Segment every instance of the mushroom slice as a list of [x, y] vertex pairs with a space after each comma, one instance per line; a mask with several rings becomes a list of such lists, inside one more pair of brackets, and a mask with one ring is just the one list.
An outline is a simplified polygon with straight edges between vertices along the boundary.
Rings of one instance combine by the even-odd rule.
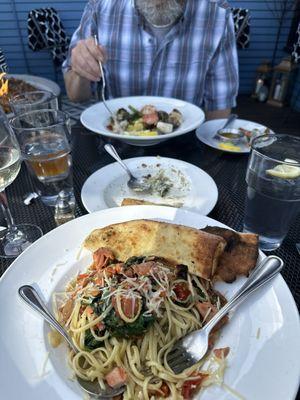
[[171, 113], [169, 114], [168, 123], [172, 124], [175, 129], [179, 127], [182, 123], [183, 120], [182, 115], [180, 111], [176, 109], [173, 109]]

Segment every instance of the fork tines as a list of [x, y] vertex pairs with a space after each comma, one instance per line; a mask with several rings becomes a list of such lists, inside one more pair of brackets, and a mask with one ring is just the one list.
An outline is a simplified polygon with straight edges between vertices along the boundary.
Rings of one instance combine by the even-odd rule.
[[191, 354], [186, 351], [183, 347], [179, 346], [180, 347], [173, 348], [171, 352], [168, 353], [167, 357], [167, 361], [171, 369], [177, 374], [181, 373], [181, 372], [195, 364], [198, 360], [195, 360]]

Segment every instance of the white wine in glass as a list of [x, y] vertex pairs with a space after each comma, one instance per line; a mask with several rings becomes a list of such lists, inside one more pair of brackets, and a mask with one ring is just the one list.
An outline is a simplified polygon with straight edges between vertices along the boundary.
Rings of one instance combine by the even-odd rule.
[[19, 172], [21, 163], [19, 150], [14, 148], [3, 146], [1, 144], [0, 153], [0, 192], [1, 192], [14, 181]]
[[6, 187], [10, 185], [15, 179], [19, 172], [21, 164], [21, 152], [17, 141], [5, 115], [1, 107], [0, 108], [0, 206], [7, 224], [7, 228], [5, 231], [1, 231], [0, 244], [0, 257], [5, 258], [13, 258], [18, 256], [23, 250], [40, 237], [42, 236], [42, 232], [40, 228], [34, 225], [28, 224], [15, 224], [8, 206], [7, 198], [5, 192]]

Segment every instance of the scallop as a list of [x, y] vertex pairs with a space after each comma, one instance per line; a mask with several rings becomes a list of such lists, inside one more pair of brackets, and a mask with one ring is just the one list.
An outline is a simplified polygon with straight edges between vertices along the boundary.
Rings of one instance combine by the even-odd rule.
[[171, 124], [159, 121], [157, 124], [157, 128], [161, 133], [166, 134], [171, 133], [173, 130], [173, 125]]

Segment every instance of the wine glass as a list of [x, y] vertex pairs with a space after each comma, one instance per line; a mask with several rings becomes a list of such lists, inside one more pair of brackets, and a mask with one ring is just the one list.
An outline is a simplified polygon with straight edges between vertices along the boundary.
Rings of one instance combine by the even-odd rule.
[[10, 185], [15, 179], [19, 172], [21, 164], [21, 154], [19, 146], [2, 108], [0, 106], [0, 207], [7, 223], [7, 228], [5, 231], [1, 231], [0, 250], [0, 258], [13, 258], [18, 256], [23, 250], [40, 237], [43, 235], [42, 230], [37, 226], [29, 224], [15, 224], [9, 208], [7, 198], [5, 192], [6, 187]]

